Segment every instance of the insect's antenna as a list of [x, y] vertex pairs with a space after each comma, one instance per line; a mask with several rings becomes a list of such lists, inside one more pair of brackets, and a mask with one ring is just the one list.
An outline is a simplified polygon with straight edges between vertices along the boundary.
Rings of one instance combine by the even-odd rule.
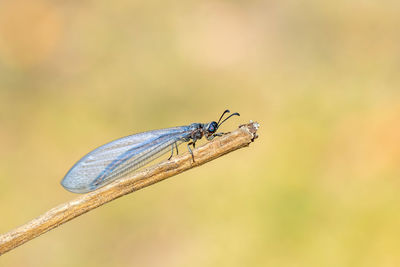
[[231, 115], [226, 118], [220, 123], [219, 122], [217, 127], [219, 128], [226, 120], [228, 120], [230, 117], [235, 116], [240, 116], [240, 114], [236, 112], [236, 113], [231, 114]]
[[218, 125], [222, 118], [225, 114], [231, 112], [228, 110], [229, 109], [225, 110], [219, 119], [217, 125]]

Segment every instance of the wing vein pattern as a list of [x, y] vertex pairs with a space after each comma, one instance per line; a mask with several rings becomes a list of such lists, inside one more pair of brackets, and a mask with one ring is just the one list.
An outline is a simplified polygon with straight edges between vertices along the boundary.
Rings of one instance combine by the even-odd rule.
[[123, 176], [141, 167], [171, 150], [171, 146], [175, 144], [179, 145], [190, 133], [188, 126], [170, 128], [145, 132], [125, 137], [118, 139], [97, 148], [85, 156], [75, 164], [65, 176], [61, 183], [67, 190], [78, 193], [85, 193], [93, 190]]

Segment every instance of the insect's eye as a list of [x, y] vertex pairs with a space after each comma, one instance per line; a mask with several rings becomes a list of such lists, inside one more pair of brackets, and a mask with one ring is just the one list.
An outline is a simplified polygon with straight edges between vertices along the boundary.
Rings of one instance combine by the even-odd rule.
[[217, 126], [216, 122], [214, 122], [210, 123], [210, 124], [207, 130], [209, 131], [207, 132], [214, 133], [216, 131], [217, 127]]

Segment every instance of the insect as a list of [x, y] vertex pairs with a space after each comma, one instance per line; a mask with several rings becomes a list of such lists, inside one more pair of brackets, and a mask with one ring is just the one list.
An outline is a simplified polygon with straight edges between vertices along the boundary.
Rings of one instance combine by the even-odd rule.
[[86, 193], [97, 189], [143, 166], [171, 150], [171, 154], [168, 160], [172, 158], [175, 148], [178, 155], [178, 145], [184, 142], [189, 142], [187, 146], [194, 162], [194, 157], [190, 145], [195, 148], [195, 142], [205, 136], [207, 140], [211, 140], [216, 136], [221, 136], [223, 133], [216, 133], [217, 129], [228, 119], [233, 116], [240, 116], [240, 113], [233, 113], [223, 120], [224, 115], [231, 112], [225, 109], [218, 122], [213, 121], [208, 123], [193, 123], [189, 125], [149, 131], [132, 135], [118, 139], [97, 148], [86, 155], [81, 159], [70, 169], [61, 182], [62, 186], [69, 191], [76, 193]]

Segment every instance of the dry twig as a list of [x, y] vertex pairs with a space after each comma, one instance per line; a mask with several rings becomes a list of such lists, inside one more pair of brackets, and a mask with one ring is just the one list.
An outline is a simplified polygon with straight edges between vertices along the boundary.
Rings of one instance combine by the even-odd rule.
[[257, 136], [258, 123], [251, 122], [248, 124], [242, 125], [236, 130], [213, 140], [198, 148], [193, 150], [195, 161], [194, 163], [190, 154], [188, 153], [174, 157], [171, 160], [162, 162], [154, 166], [135, 173], [131, 176], [117, 180], [95, 191], [80, 196], [66, 203], [60, 205], [50, 210], [29, 222], [11, 231], [0, 236], [0, 255], [1, 255], [50, 230], [93, 209], [122, 196], [138, 190], [195, 167], [196, 167], [230, 152], [249, 145]]

